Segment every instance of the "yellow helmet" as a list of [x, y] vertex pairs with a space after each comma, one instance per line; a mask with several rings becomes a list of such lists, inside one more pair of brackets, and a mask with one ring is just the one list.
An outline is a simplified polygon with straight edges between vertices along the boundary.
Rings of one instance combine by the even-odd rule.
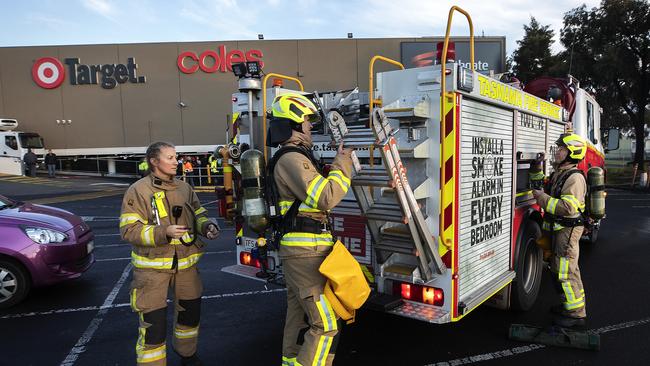
[[272, 103], [272, 116], [275, 118], [283, 118], [299, 124], [304, 123], [304, 116], [308, 116], [310, 122], [317, 123], [320, 119], [320, 115], [316, 106], [309, 99], [302, 95], [295, 93], [288, 93], [277, 96]]
[[584, 159], [586, 155], [587, 147], [587, 143], [584, 138], [576, 134], [569, 133], [561, 134], [556, 143], [556, 145], [566, 147], [569, 151], [568, 159], [571, 159], [577, 162]]

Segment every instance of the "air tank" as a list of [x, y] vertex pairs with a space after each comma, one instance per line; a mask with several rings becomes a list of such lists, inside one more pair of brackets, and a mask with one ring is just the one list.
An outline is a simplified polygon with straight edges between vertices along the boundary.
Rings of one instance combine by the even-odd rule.
[[588, 170], [587, 178], [589, 189], [588, 208], [589, 216], [596, 220], [602, 219], [605, 215], [605, 199], [606, 195], [605, 190], [605, 177], [604, 170], [599, 167], [593, 167]]
[[240, 159], [243, 194], [243, 215], [249, 228], [261, 235], [269, 225], [268, 210], [264, 195], [265, 162], [263, 153], [255, 149], [249, 149], [242, 154]]

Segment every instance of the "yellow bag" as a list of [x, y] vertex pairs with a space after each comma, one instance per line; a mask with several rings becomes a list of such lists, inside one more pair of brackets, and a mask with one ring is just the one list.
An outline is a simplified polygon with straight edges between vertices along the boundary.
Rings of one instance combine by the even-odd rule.
[[330, 303], [333, 309], [341, 318], [349, 323], [354, 321], [355, 310], [361, 307], [367, 299], [370, 293], [370, 288], [359, 264], [340, 241], [337, 241], [333, 248], [332, 252], [325, 258], [319, 269], [320, 273], [324, 275], [328, 280], [325, 286], [324, 294]]

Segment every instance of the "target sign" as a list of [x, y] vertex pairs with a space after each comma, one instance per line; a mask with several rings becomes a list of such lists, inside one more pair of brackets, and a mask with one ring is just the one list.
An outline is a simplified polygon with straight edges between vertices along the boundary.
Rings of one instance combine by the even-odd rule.
[[37, 85], [46, 89], [52, 89], [58, 87], [64, 81], [65, 73], [63, 66], [59, 60], [51, 57], [45, 57], [37, 60], [34, 64], [32, 70], [32, 76]]

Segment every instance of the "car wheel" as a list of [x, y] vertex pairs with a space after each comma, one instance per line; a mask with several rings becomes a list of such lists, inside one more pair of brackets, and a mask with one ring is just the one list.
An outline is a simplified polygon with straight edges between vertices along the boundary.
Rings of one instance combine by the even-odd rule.
[[8, 308], [18, 303], [24, 299], [28, 293], [31, 285], [28, 273], [22, 266], [11, 260], [0, 258], [0, 309]]
[[525, 224], [523, 235], [521, 235], [518, 245], [518, 255], [516, 259], [516, 276], [514, 281], [511, 286], [512, 292], [511, 301], [512, 309], [519, 311], [527, 311], [533, 306], [537, 299], [540, 289], [543, 270], [543, 254], [542, 249], [537, 246], [536, 239], [541, 235], [541, 231], [538, 225], [532, 221]]

